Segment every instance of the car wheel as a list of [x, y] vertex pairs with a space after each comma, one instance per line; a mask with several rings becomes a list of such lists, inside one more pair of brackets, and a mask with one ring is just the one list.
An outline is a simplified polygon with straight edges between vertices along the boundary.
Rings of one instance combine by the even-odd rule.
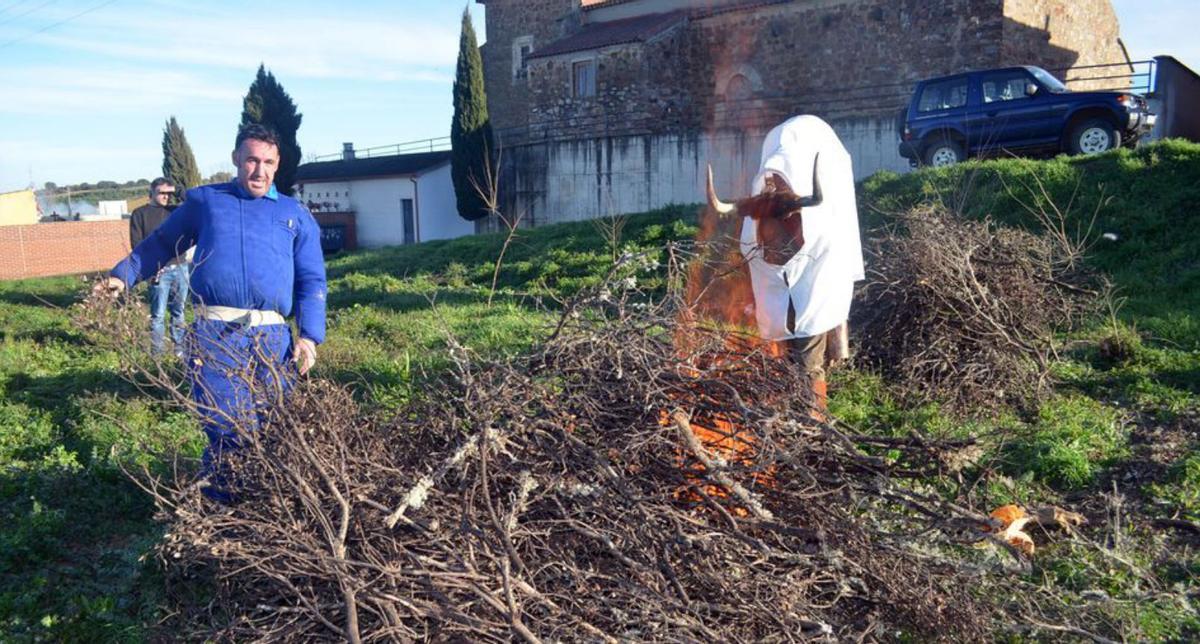
[[1120, 146], [1120, 135], [1108, 120], [1097, 118], [1093, 118], [1082, 122], [1071, 131], [1069, 143], [1070, 151], [1074, 154], [1097, 154], [1116, 148]]
[[965, 153], [962, 146], [957, 142], [952, 140], [944, 139], [935, 142], [927, 146], [925, 151], [924, 158], [926, 165], [933, 167], [944, 167], [956, 164], [962, 162], [965, 158]]

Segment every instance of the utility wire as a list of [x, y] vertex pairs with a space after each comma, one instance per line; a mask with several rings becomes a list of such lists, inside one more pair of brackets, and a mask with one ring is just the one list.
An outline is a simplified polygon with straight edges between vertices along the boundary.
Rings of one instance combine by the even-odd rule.
[[15, 0], [17, 1], [8, 4], [0, 8], [0, 13], [4, 13], [11, 9], [28, 1], [29, 0]]
[[58, 0], [48, 0], [41, 4], [31, 8], [22, 13], [16, 15], [0, 23], [0, 27], [11, 23], [51, 4], [52, 4]]
[[0, 44], [0, 50], [23, 41], [54, 28], [72, 21], [87, 14], [113, 4], [117, 0], [106, 0], [99, 4], [84, 10], [58, 22], [52, 23], [26, 35]]

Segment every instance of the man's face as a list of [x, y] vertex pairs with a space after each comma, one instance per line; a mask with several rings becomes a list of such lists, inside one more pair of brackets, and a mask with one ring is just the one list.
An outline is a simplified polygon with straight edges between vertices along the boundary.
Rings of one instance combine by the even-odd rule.
[[152, 203], [164, 208], [174, 195], [176, 191], [175, 187], [167, 184], [161, 184], [152, 190], [150, 197]]
[[258, 198], [267, 194], [271, 186], [279, 164], [279, 151], [276, 145], [253, 139], [245, 139], [233, 153], [233, 162], [238, 172], [238, 181], [244, 190], [253, 197]]

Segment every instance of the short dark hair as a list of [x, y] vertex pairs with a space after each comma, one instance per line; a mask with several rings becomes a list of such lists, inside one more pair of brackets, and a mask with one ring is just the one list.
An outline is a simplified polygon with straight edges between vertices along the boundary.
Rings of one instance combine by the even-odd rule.
[[171, 179], [163, 177], [158, 177], [151, 182], [149, 190], [152, 196], [160, 186], [165, 185], [173, 187], [176, 187], [174, 182]]
[[270, 144], [279, 147], [279, 138], [277, 133], [271, 128], [258, 124], [243, 125], [239, 128], [235, 142], [235, 150], [239, 149], [242, 142], [249, 139], [255, 140]]

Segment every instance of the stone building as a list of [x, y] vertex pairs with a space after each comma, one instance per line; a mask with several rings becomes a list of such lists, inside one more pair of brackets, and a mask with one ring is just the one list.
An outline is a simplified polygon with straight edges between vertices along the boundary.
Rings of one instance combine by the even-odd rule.
[[758, 163], [759, 146], [765, 131], [793, 114], [814, 113], [831, 122], [851, 152], [859, 178], [882, 169], [907, 170], [897, 151], [896, 117], [916, 80], [971, 69], [1027, 64], [1044, 66], [1077, 88], [1112, 85], [1113, 80], [1079, 81], [1086, 73], [1068, 73], [1069, 68], [1129, 62], [1118, 39], [1118, 22], [1109, 0], [477, 0], [486, 6], [486, 43], [482, 49], [490, 111], [503, 150], [503, 204], [536, 224], [646, 210], [666, 204], [700, 202], [704, 165], [712, 162], [725, 195], [743, 195]]

